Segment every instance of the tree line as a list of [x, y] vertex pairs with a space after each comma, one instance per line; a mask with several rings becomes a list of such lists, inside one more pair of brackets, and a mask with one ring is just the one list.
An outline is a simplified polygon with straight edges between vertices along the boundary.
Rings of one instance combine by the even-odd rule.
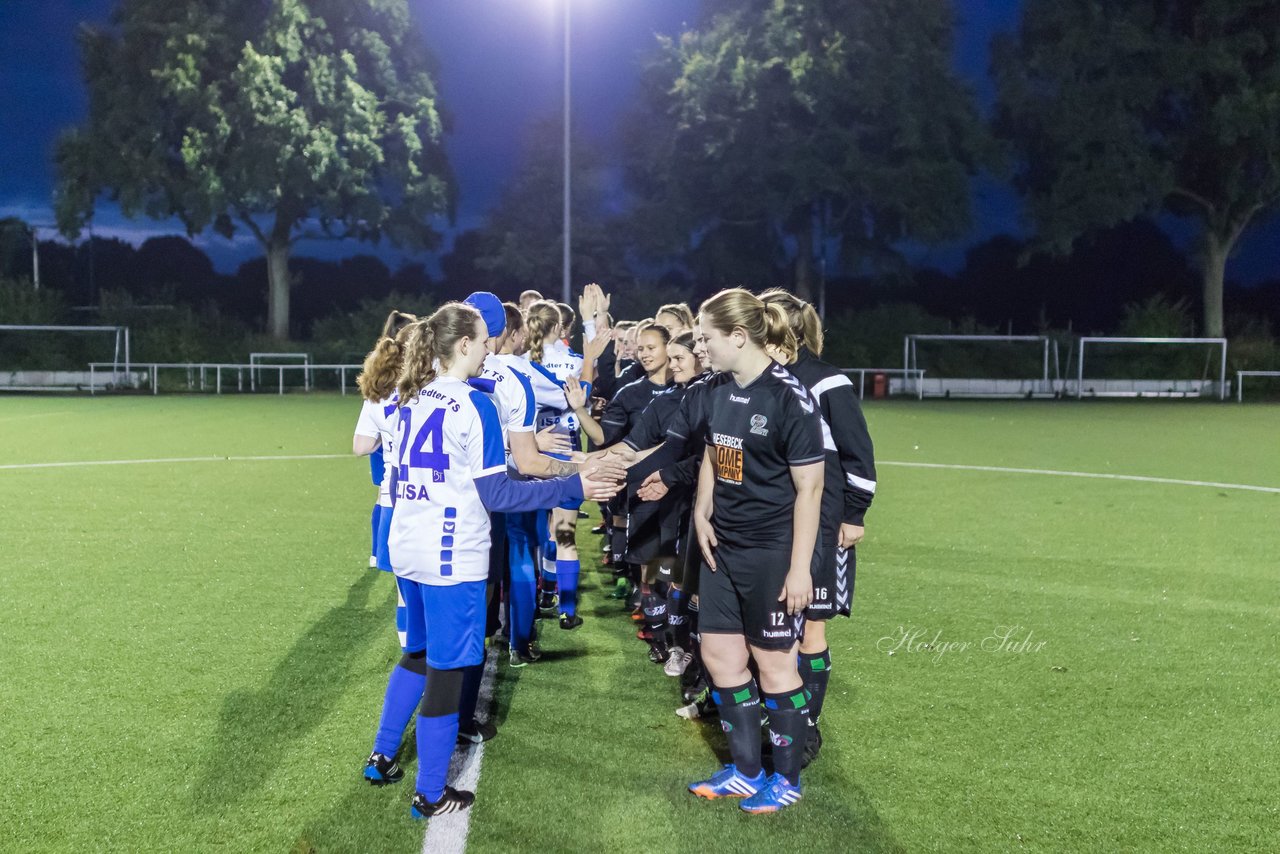
[[[902, 250], [955, 240], [971, 228], [972, 181], [983, 172], [1010, 180], [1021, 192], [1034, 239], [972, 251], [969, 268], [999, 257], [998, 274], [959, 298], [987, 299], [1046, 316], [1064, 308], [1071, 323], [1094, 323], [1090, 281], [1031, 276], [1098, 253], [1109, 238], [1164, 214], [1195, 224], [1198, 253], [1159, 286], [1199, 308], [1198, 332], [1221, 336], [1226, 324], [1225, 283], [1228, 260], [1243, 235], [1280, 202], [1280, 1], [1027, 0], [1017, 32], [998, 38], [990, 55], [997, 96], [988, 116], [952, 63], [956, 7], [950, 0], [704, 0], [701, 17], [684, 32], [656, 39], [617, 151], [608, 156], [576, 138], [573, 280], [711, 290], [726, 284], [780, 284], [833, 307], [863, 301], [875, 282], [904, 281], [923, 294], [933, 274], [909, 270]], [[180, 218], [190, 234], [250, 232], [264, 248], [264, 262], [236, 275], [256, 284], [270, 333], [282, 339], [335, 296], [289, 263], [296, 241], [318, 235], [434, 250], [456, 203], [456, 187], [441, 145], [450, 120], [435, 86], [436, 70], [406, 0], [121, 0], [110, 27], [82, 31], [89, 118], [58, 142], [57, 215], [63, 234], [78, 236], [101, 198], [113, 199], [127, 215]], [[559, 157], [553, 132], [533, 129], [524, 166], [482, 229], [459, 235], [441, 262], [443, 281], [545, 287], [560, 277]], [[1150, 289], [1160, 254], [1129, 259]]]

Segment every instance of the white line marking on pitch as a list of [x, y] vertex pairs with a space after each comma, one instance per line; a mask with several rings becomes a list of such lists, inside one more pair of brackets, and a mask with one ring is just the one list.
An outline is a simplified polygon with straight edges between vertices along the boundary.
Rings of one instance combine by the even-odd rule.
[[[1280, 487], [1240, 484], [1134, 475], [1006, 467], [879, 460], [876, 465], [932, 469], [1049, 476], [1110, 480], [1201, 487], [1280, 494]], [[9, 470], [66, 468], [97, 466], [217, 462], [256, 462], [349, 459], [355, 455], [343, 454], [298, 454], [300, 455], [217, 456], [114, 460], [101, 460], [8, 464], [0, 464], [0, 471]]]
[[1280, 487], [1274, 487], [1143, 476], [1118, 474], [1081, 472], [1021, 468], [895, 461], [877, 461], [877, 466], [894, 466], [918, 468], [1020, 474], [1113, 480], [1173, 485], [1191, 486], [1250, 491], [1275, 494], [1280, 494]]
[[[429, 819], [422, 848], [423, 854], [464, 854], [473, 806], [466, 810]], [[464, 750], [456, 751], [451, 761], [448, 778], [456, 789], [475, 792], [479, 781], [484, 749], [484, 743], [470, 745]], [[496, 649], [491, 649], [482, 680], [477, 708], [491, 713], [493, 686], [499, 661], [502, 657]]]
[[53, 468], [69, 468], [89, 466], [101, 466], [211, 462], [246, 462], [344, 459], [355, 459], [353, 454], [313, 454], [309, 455], [248, 456], [217, 456], [141, 459], [75, 461], [15, 464], [0, 464], [0, 470], [44, 469]]

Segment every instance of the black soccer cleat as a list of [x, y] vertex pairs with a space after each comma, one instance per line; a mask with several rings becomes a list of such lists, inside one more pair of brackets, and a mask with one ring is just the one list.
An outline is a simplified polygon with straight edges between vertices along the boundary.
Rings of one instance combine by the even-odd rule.
[[654, 639], [649, 642], [649, 647], [648, 657], [651, 662], [655, 664], [665, 664], [668, 660], [670, 656], [670, 651], [665, 641], [658, 639]]
[[816, 724], [810, 727], [809, 735], [804, 747], [802, 761], [802, 768], [808, 767], [812, 762], [818, 758], [822, 744], [822, 736], [820, 730]]
[[557, 615], [558, 599], [555, 593], [548, 591], [542, 591], [539, 596], [537, 605], [538, 617], [542, 618], [553, 617]]
[[403, 772], [395, 761], [394, 757], [374, 752], [370, 756], [366, 764], [363, 775], [371, 785], [380, 786], [399, 782], [403, 777]]
[[474, 722], [470, 727], [459, 727], [457, 739], [459, 744], [479, 744], [493, 739], [497, 733], [497, 728], [490, 722]]
[[603, 524], [601, 524], [591, 529], [591, 533], [598, 536], [606, 533], [606, 526]]
[[443, 793], [438, 801], [430, 803], [422, 793], [415, 793], [411, 803], [411, 814], [414, 819], [428, 819], [437, 816], [464, 810], [471, 806], [475, 799], [474, 792], [456, 790], [449, 786], [445, 786]]
[[584, 621], [580, 616], [561, 613], [559, 620], [559, 625], [562, 630], [572, 630], [580, 627]]

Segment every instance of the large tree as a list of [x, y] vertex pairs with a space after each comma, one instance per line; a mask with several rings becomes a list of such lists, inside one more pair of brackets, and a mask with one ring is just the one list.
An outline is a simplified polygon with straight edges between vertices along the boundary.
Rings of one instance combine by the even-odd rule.
[[443, 127], [430, 58], [410, 14], [408, 0], [123, 0], [109, 28], [82, 31], [84, 73], [89, 92], [89, 120], [60, 140], [56, 154], [60, 175], [56, 206], [61, 229], [72, 237], [80, 232], [104, 192], [129, 216], [178, 217], [191, 235], [211, 227], [228, 238], [243, 227], [259, 241], [266, 254], [269, 287], [268, 328], [279, 339], [289, 335], [289, 257], [292, 245], [303, 236], [351, 237], [415, 247], [434, 246], [433, 218], [451, 210], [451, 187], [441, 145]]
[[633, 184], [651, 217], [663, 223], [675, 244], [728, 228], [765, 237], [794, 262], [795, 287], [802, 295], [811, 292], [816, 258], [828, 241], [839, 237], [846, 266], [855, 266], [900, 240], [934, 241], [961, 235], [969, 223], [969, 181], [984, 149], [984, 136], [973, 97], [952, 71], [953, 10], [949, 0], [747, 0], [711, 3], [705, 22], [675, 38], [660, 37], [657, 55], [646, 68], [642, 89], [645, 104], [635, 127]]
[[1092, 230], [1163, 211], [1195, 219], [1200, 225], [1204, 334], [1223, 335], [1223, 284], [1227, 259], [1250, 224], [1280, 200], [1280, 0], [1027, 0], [1018, 34], [997, 42], [993, 58], [999, 91], [996, 131], [1013, 142], [1021, 158], [1017, 176], [1044, 247], [1066, 252], [1077, 238]]

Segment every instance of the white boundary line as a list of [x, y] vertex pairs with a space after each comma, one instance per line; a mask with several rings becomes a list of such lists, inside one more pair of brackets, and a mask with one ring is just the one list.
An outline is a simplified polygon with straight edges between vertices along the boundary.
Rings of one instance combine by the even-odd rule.
[[73, 468], [89, 466], [101, 466], [214, 462], [249, 462], [345, 459], [356, 459], [352, 454], [313, 454], [309, 455], [248, 456], [215, 456], [114, 460], [98, 460], [14, 464], [0, 464], [0, 470], [48, 469], [53, 468]]
[[[879, 460], [876, 465], [915, 468], [1049, 476], [1123, 481], [1237, 490], [1280, 495], [1280, 487], [1240, 484], [1134, 475], [1024, 468]], [[344, 454], [298, 454], [300, 455], [220, 456], [186, 457], [118, 460], [99, 460], [9, 464], [0, 464], [0, 471], [12, 470], [70, 468], [97, 466], [218, 462], [256, 462], [349, 459], [354, 455]]]
[[876, 461], [877, 466], [892, 466], [918, 468], [971, 471], [997, 473], [1020, 474], [1111, 480], [1238, 490], [1275, 494], [1280, 494], [1280, 487], [1276, 487], [1142, 476], [1118, 474], [1079, 472], [1037, 469], [896, 461]]
[[[473, 806], [467, 810], [448, 814], [428, 820], [422, 848], [423, 854], [464, 854]], [[470, 745], [464, 750], [455, 751], [450, 764], [449, 778], [455, 789], [475, 791], [478, 784], [484, 750], [484, 743]], [[477, 709], [489, 714], [491, 709], [494, 683], [499, 660], [503, 657], [498, 649], [490, 648], [480, 689]]]

